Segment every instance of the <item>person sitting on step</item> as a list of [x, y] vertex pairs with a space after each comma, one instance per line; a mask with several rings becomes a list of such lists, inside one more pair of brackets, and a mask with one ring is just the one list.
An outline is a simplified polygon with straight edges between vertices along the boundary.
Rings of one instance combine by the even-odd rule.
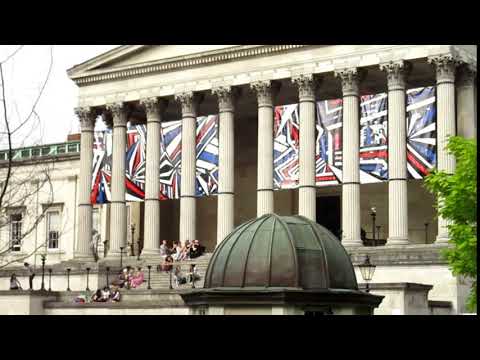
[[141, 286], [144, 281], [144, 274], [140, 267], [137, 267], [129, 281], [131, 287], [134, 288]]
[[181, 271], [180, 265], [175, 268], [174, 275], [175, 286], [178, 287], [183, 284], [185, 284], [187, 283], [187, 279], [186, 278]]
[[193, 240], [192, 245], [190, 248], [189, 253], [189, 258], [192, 259], [196, 258], [200, 256], [204, 253], [205, 247], [201, 246], [198, 240]]
[[20, 283], [16, 277], [17, 276], [13, 273], [11, 276], [10, 281], [10, 290], [22, 290], [21, 284]]
[[162, 256], [164, 258], [169, 255], [170, 252], [167, 244], [167, 240], [163, 240], [162, 243], [162, 245], [160, 245], [160, 256]]
[[174, 261], [173, 257], [170, 255], [168, 255], [165, 259], [164, 263], [160, 265], [159, 264], [160, 270], [161, 271], [168, 272], [172, 270]]
[[120, 295], [119, 288], [115, 286], [112, 286], [112, 289], [110, 298], [112, 302], [119, 302], [120, 300]]

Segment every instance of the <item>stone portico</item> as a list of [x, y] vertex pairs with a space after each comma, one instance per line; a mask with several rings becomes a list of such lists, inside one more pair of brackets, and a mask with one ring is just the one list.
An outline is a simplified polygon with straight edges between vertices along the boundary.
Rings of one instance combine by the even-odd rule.
[[[102, 240], [108, 240], [105, 263], [117, 263], [121, 247], [128, 247], [129, 225], [135, 222], [137, 230], [135, 239], [142, 239], [141, 256], [144, 265], [157, 261], [161, 239], [185, 241], [197, 238], [212, 252], [235, 227], [248, 220], [270, 213], [289, 216], [298, 214], [316, 222], [326, 216], [324, 204], [332, 197], [340, 199], [338, 214], [342, 242], [356, 266], [368, 254], [377, 267], [373, 282], [386, 284], [377, 286], [374, 293], [397, 299], [397, 293], [420, 292], [436, 303], [450, 302], [452, 314], [464, 312], [464, 300], [468, 290], [468, 281], [453, 276], [439, 253], [447, 246], [448, 236], [444, 219], [437, 220], [434, 207], [436, 200], [422, 187], [422, 181], [407, 179], [406, 106], [406, 91], [418, 87], [435, 86], [437, 114], [437, 167], [453, 173], [456, 164], [444, 149], [446, 137], [456, 134], [471, 138], [476, 137], [476, 46], [447, 45], [130, 45], [117, 48], [68, 70], [68, 76], [80, 87], [77, 112], [81, 127], [81, 149], [78, 176], [75, 236], [70, 236], [74, 252], [72, 262], [73, 290], [84, 290], [84, 267], [93, 260], [90, 249], [93, 222], [90, 196], [92, 185], [92, 149], [96, 122], [103, 121], [113, 132], [111, 202], [101, 206]], [[388, 181], [361, 185], [359, 166], [360, 95], [388, 93]], [[343, 179], [340, 185], [320, 187], [315, 184], [316, 109], [315, 101], [343, 98]], [[299, 182], [296, 189], [274, 191], [273, 176], [273, 134], [275, 106], [299, 103]], [[195, 117], [219, 114], [218, 195], [195, 197]], [[182, 127], [181, 197], [177, 200], [159, 201], [159, 174], [161, 123], [181, 119]], [[146, 125], [145, 200], [140, 203], [127, 203], [125, 195], [125, 140], [128, 122]], [[360, 230], [371, 227], [370, 208], [376, 206], [380, 237], [386, 241], [386, 246], [365, 247]], [[102, 285], [105, 264], [92, 264], [91, 282]], [[66, 280], [60, 267], [54, 291], [64, 291]], [[392, 301], [390, 307], [380, 309], [381, 313], [400, 311], [397, 300]], [[48, 312], [55, 313], [55, 305], [48, 305]], [[359, 284], [364, 281], [356, 269]]]
[[[476, 57], [469, 46], [395, 46], [247, 45], [163, 46], [123, 46], [70, 69], [69, 76], [79, 87], [79, 105], [77, 112], [82, 124], [82, 142], [79, 199], [79, 224], [76, 256], [84, 259], [91, 234], [91, 206], [88, 201], [89, 194], [92, 132], [96, 116], [100, 113], [113, 130], [112, 199], [110, 206], [110, 257], [118, 256], [120, 247], [125, 246], [128, 228], [126, 224], [124, 170], [125, 129], [127, 121], [147, 123], [146, 190], [144, 221], [145, 255], [158, 253], [162, 234], [169, 234], [171, 239], [185, 240], [200, 238], [218, 243], [242, 220], [272, 212], [298, 213], [316, 220], [316, 194], [330, 191], [315, 187], [314, 145], [315, 141], [315, 100], [337, 97], [343, 98], [343, 116], [344, 120], [343, 181], [341, 188], [341, 222], [343, 245], [350, 248], [362, 247], [360, 230], [363, 222], [361, 207], [362, 187], [359, 178], [359, 95], [388, 90], [389, 118], [389, 170], [387, 220], [387, 246], [412, 244], [409, 235], [409, 186], [406, 175], [405, 94], [407, 87], [437, 85], [438, 169], [454, 172], [454, 160], [444, 151], [445, 138], [456, 133], [456, 128], [470, 130], [476, 126], [476, 114], [455, 108], [456, 100], [470, 109], [476, 109], [474, 103], [475, 81]], [[292, 190], [288, 200], [273, 192], [273, 106], [300, 102], [300, 180], [298, 192]], [[180, 218], [171, 222], [169, 227], [177, 225], [177, 231], [164, 229], [158, 187], [158, 155], [155, 145], [159, 143], [159, 123], [173, 119], [182, 119], [182, 178], [179, 210], [170, 209]], [[219, 191], [217, 201], [195, 198], [195, 116], [219, 113]], [[440, 218], [435, 242], [444, 244], [448, 239], [445, 221]], [[208, 206], [210, 217], [199, 226], [198, 219]], [[241, 183], [247, 166], [248, 187]], [[258, 138], [255, 159], [251, 156], [255, 150], [253, 137]], [[461, 85], [456, 84], [456, 73], [461, 74]], [[456, 112], [463, 123], [457, 127]], [[456, 85], [462, 88], [455, 99]], [[247, 207], [240, 199], [248, 197]], [[257, 207], [253, 211], [255, 191]]]

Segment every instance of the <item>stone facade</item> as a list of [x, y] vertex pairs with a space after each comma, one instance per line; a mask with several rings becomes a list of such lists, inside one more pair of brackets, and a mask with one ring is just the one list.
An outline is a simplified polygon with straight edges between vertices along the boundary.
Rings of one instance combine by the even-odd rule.
[[[106, 256], [119, 256], [119, 248], [131, 243], [130, 224], [136, 224], [134, 245], [136, 253], [141, 242], [147, 256], [157, 254], [161, 239], [183, 241], [196, 237], [211, 251], [233, 227], [259, 215], [273, 211], [280, 215], [302, 214], [312, 218], [317, 216], [324, 197], [339, 197], [342, 241], [353, 255], [362, 253], [361, 231], [379, 231], [381, 239], [387, 240], [387, 246], [423, 246], [448, 239], [443, 220], [437, 221], [434, 208], [435, 200], [423, 187], [420, 180], [405, 181], [404, 90], [418, 86], [438, 85], [438, 131], [440, 145], [456, 126], [460, 135], [474, 138], [476, 126], [476, 80], [476, 46], [426, 45], [334, 45], [193, 45], [185, 46], [164, 45], [160, 46], [122, 46], [68, 70], [69, 77], [79, 86], [78, 115], [82, 125], [81, 157], [55, 162], [54, 175], [55, 203], [62, 204], [62, 216], [65, 226], [58, 252], [48, 252], [47, 263], [51, 264], [76, 258], [82, 261], [92, 261], [88, 251], [95, 216], [102, 245], [105, 240]], [[148, 125], [147, 144], [158, 140], [158, 122], [182, 119], [184, 135], [182, 171], [186, 178], [182, 183], [183, 197], [179, 200], [156, 201], [157, 180], [148, 180], [146, 202], [125, 204], [124, 196], [122, 153], [125, 139], [125, 124], [132, 109], [144, 113]], [[360, 186], [358, 176], [358, 94], [389, 91], [391, 159], [394, 181]], [[344, 167], [344, 185], [316, 188], [311, 186], [315, 168], [311, 154], [314, 142], [312, 127], [314, 110], [308, 101], [328, 99], [344, 97]], [[307, 119], [299, 130], [304, 139], [300, 144], [300, 190], [273, 191], [271, 164], [272, 106], [299, 102]], [[220, 113], [220, 127], [221, 193], [216, 197], [195, 198], [193, 186], [194, 132], [191, 120], [197, 115]], [[95, 115], [104, 113], [113, 118], [114, 149], [112, 191], [114, 203], [100, 207], [88, 205], [91, 132]], [[428, 298], [452, 301], [455, 312], [463, 312], [460, 303], [467, 292], [450, 273], [445, 264], [419, 263], [402, 269], [394, 261], [378, 267], [375, 282], [415, 282], [434, 285]], [[45, 225], [40, 224], [38, 231], [25, 238], [25, 252], [45, 239]], [[454, 172], [454, 164], [439, 146], [439, 166]], [[153, 174], [158, 155], [148, 147], [147, 172]], [[377, 207], [376, 229], [372, 229], [369, 210]], [[415, 274], [418, 265], [425, 273], [425, 279]], [[32, 164], [23, 164], [17, 168], [32, 171]], [[38, 267], [40, 259], [35, 255], [30, 261]], [[455, 102], [463, 105], [455, 111]], [[38, 199], [37, 207], [45, 200]]]

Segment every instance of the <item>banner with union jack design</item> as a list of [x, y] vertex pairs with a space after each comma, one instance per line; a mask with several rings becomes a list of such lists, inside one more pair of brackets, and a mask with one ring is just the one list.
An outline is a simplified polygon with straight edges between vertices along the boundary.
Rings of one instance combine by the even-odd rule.
[[[197, 148], [196, 175], [196, 196], [209, 196], [217, 193], [218, 189], [218, 115], [211, 115], [197, 118], [197, 132], [196, 138]], [[181, 120], [162, 123], [161, 128], [159, 176], [160, 180], [160, 200], [175, 199], [180, 198], [181, 164]], [[126, 171], [125, 175], [126, 195], [126, 201], [143, 201], [145, 196], [146, 137], [146, 125], [141, 125], [127, 127]], [[99, 204], [111, 201], [111, 192], [110, 188], [112, 163], [112, 130], [94, 133], [94, 153], [91, 200], [91, 204]]]
[[292, 105], [278, 106], [274, 109], [274, 189], [286, 189], [298, 187], [299, 175], [299, 107], [297, 103]]
[[[434, 86], [407, 90], [406, 126], [407, 130], [407, 166], [409, 179], [423, 179], [436, 164], [436, 123], [435, 90]], [[388, 180], [388, 93], [360, 96], [360, 147], [359, 151], [360, 179], [361, 184], [382, 182]], [[343, 128], [343, 116], [342, 99], [336, 99], [317, 102], [316, 147], [316, 186], [323, 186], [337, 185], [342, 182]], [[297, 188], [298, 184], [299, 134], [299, 124], [301, 120], [297, 104], [285, 106], [278, 106], [275, 111], [274, 175], [275, 189]]]
[[436, 103], [435, 87], [419, 88], [407, 90], [407, 161], [408, 177], [411, 179], [423, 179], [436, 165], [437, 152], [436, 129]]
[[321, 186], [336, 185], [342, 182], [342, 171], [343, 165], [342, 160], [343, 145], [342, 138], [343, 114], [342, 109], [343, 103], [342, 99], [336, 99], [317, 102], [316, 145], [316, 185]]
[[361, 96], [360, 101], [361, 114], [360, 123], [360, 181], [362, 184], [379, 182], [388, 180], [388, 94], [384, 93]]

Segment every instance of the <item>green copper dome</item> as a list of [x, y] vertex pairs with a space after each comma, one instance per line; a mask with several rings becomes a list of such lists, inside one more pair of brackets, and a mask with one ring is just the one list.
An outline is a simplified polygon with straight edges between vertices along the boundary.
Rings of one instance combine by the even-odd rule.
[[307, 290], [340, 289], [358, 290], [355, 274], [349, 256], [339, 241], [332, 233], [322, 226], [302, 216], [281, 216], [270, 214], [247, 222], [235, 229], [217, 248], [212, 256], [206, 273], [204, 288], [294, 288]]

